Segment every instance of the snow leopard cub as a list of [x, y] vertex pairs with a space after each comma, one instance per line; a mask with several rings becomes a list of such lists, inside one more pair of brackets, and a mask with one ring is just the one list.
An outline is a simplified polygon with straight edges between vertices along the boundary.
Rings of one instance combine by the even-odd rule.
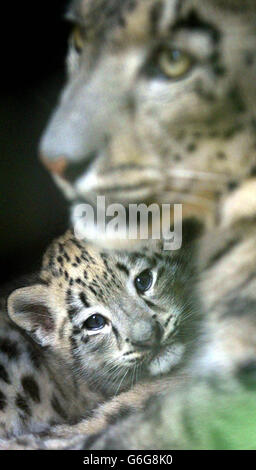
[[0, 432], [4, 436], [18, 435], [30, 432], [40, 432], [55, 424], [77, 422], [104, 400], [132, 387], [135, 383], [155, 380], [156, 376], [167, 375], [186, 361], [192, 350], [199, 332], [200, 315], [195, 293], [195, 275], [193, 265], [185, 254], [164, 251], [161, 243], [152, 243], [138, 251], [118, 251], [104, 250], [90, 243], [79, 242], [71, 231], [54, 241], [44, 256], [43, 264], [37, 284], [14, 291], [8, 299], [8, 311], [11, 321], [3, 313], [0, 326]]

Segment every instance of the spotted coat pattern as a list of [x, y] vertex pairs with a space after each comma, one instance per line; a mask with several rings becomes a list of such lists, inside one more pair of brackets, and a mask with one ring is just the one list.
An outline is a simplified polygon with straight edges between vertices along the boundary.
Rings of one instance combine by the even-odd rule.
[[4, 436], [19, 435], [28, 432], [44, 431], [55, 424], [77, 422], [101, 402], [130, 388], [137, 383], [150, 382], [157, 376], [167, 376], [177, 368], [184, 367], [195, 347], [195, 337], [199, 336], [201, 319], [200, 310], [196, 298], [195, 286], [196, 273], [192, 260], [188, 261], [186, 254], [165, 252], [162, 243], [154, 243], [137, 251], [123, 251], [101, 250], [98, 246], [76, 239], [71, 230], [52, 243], [45, 255], [37, 283], [14, 291], [9, 297], [7, 307], [10, 319], [4, 314], [0, 330], [0, 428]]
[[[53, 161], [66, 154], [68, 166], [65, 175], [55, 177], [64, 192], [76, 203], [88, 198], [94, 201], [97, 194], [106, 194], [109, 201], [183, 202], [185, 216], [195, 215], [203, 220], [209, 232], [201, 242], [203, 275], [201, 285], [204, 310], [208, 314], [211, 339], [201, 357], [199, 372], [207, 375], [208, 371], [221, 372], [234, 376], [240, 371], [253, 378], [255, 371], [255, 240], [256, 187], [255, 178], [255, 43], [255, 2], [251, 0], [168, 0], [156, 1], [136, 0], [128, 15], [128, 2], [107, 2], [114, 7], [111, 15], [104, 1], [83, 0], [74, 2], [75, 8], [71, 15], [79, 25], [88, 25], [88, 35], [84, 36], [84, 45], [76, 50], [72, 43], [68, 61], [70, 78], [59, 106], [43, 138], [41, 149], [47, 158]], [[55, 429], [45, 440], [38, 440], [33, 436], [25, 442], [32, 448], [118, 448], [155, 447], [164, 449], [182, 446], [182, 437], [190, 433], [191, 444], [191, 423], [183, 405], [193, 406], [190, 390], [195, 390], [197, 398], [207, 387], [211, 398], [212, 382], [202, 385], [197, 378], [197, 383], [187, 382], [178, 396], [170, 389], [165, 399], [154, 394], [150, 404], [142, 400], [146, 389], [135, 395], [119, 395], [130, 402], [130, 409], [125, 411], [121, 402], [111, 401], [93, 419], [80, 424], [78, 436], [72, 427]], [[196, 66], [180, 80], [168, 80], [160, 74], [154, 59], [155, 46], [166, 42], [196, 56]], [[100, 6], [100, 31], [91, 27], [93, 23], [94, 5]], [[136, 400], [148, 405], [139, 413], [132, 410]], [[80, 125], [70, 126], [70, 116], [75, 110]], [[117, 421], [112, 424], [108, 421], [113, 414]], [[63, 142], [69, 143], [70, 147], [62, 147]], [[92, 101], [88, 90], [94, 92]], [[99, 39], [104, 31], [104, 42]]]

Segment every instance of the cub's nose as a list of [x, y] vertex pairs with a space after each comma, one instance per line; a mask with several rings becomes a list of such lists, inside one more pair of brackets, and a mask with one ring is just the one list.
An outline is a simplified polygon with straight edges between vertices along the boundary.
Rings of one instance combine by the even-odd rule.
[[65, 173], [67, 169], [68, 165], [68, 163], [67, 159], [63, 156], [62, 156], [55, 160], [48, 159], [47, 157], [40, 153], [39, 157], [44, 166], [52, 173], [59, 176], [64, 177], [65, 177]]
[[154, 323], [146, 320], [140, 320], [142, 321], [135, 322], [131, 330], [131, 341], [133, 345], [140, 347], [148, 347], [153, 346], [160, 342], [161, 335], [160, 328], [158, 323]]

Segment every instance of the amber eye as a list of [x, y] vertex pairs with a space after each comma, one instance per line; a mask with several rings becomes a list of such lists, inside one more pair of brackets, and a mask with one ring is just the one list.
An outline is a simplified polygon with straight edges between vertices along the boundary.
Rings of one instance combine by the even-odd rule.
[[135, 278], [135, 286], [137, 290], [139, 293], [143, 293], [147, 291], [151, 288], [153, 281], [153, 276], [151, 271], [149, 270], [144, 270], [140, 275]]
[[96, 314], [91, 316], [84, 322], [84, 327], [88, 330], [92, 330], [94, 331], [103, 329], [106, 324], [107, 323], [105, 318], [101, 315], [100, 314]]
[[194, 61], [192, 57], [187, 53], [178, 49], [166, 48], [161, 50], [159, 54], [158, 59], [159, 66], [162, 72], [168, 77], [172, 79], [176, 79], [181, 78], [190, 71], [193, 65]]
[[80, 27], [79, 26], [75, 26], [72, 37], [74, 46], [78, 54], [79, 52], [79, 55], [82, 51], [84, 47], [84, 40], [82, 31]]

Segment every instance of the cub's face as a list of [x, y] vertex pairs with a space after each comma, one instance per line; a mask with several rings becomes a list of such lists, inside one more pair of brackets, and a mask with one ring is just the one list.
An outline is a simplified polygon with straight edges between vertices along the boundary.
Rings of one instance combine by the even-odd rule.
[[225, 193], [238, 185], [247, 176], [255, 173], [255, 135], [256, 53], [256, 14], [254, 2], [241, 0], [76, 0], [67, 14], [76, 26], [70, 40], [68, 63], [69, 78], [58, 105], [42, 138], [40, 149], [43, 160], [66, 195], [74, 205], [84, 200], [95, 204], [97, 195], [105, 195], [108, 203], [121, 202], [126, 205], [131, 202], [184, 203], [184, 215], [196, 214], [208, 220], [215, 212], [216, 204]]
[[156, 247], [138, 252], [124, 252], [102, 251], [90, 244], [80, 244], [69, 233], [52, 245], [45, 258], [41, 278], [46, 285], [38, 285], [16, 291], [9, 299], [9, 312], [11, 317], [20, 327], [24, 328], [44, 347], [48, 346], [71, 361], [78, 375], [100, 387], [112, 392], [131, 385], [135, 381], [142, 377], [167, 373], [184, 359], [186, 352], [191, 349], [199, 333], [198, 320], [198, 309], [195, 304], [194, 274], [187, 258], [182, 256], [166, 254]]

